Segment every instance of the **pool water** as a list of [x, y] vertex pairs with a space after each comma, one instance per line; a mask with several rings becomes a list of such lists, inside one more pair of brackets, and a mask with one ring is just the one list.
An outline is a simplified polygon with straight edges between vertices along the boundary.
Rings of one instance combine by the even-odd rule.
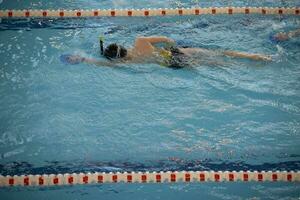
[[[102, 171], [215, 170], [300, 170], [300, 67], [300, 38], [295, 38], [289, 41], [276, 44], [269, 40], [269, 36], [281, 31], [289, 31], [300, 27], [299, 16], [231, 16], [208, 16], [129, 18], [115, 18], [51, 20], [2, 20], [0, 26], [0, 174], [30, 174]], [[31, 199], [57, 199], [58, 195], [64, 199], [167, 199], [197, 198], [210, 199], [299, 199], [300, 186], [296, 183], [207, 183], [203, 184], [152, 184], [140, 185], [114, 184], [86, 186], [32, 188], [0, 188], [0, 199], [19, 199], [23, 197]], [[123, 64], [118, 68], [85, 64], [67, 65], [58, 59], [64, 54], [76, 54], [100, 60], [98, 39], [99, 35], [105, 35], [105, 44], [117, 42], [129, 48], [137, 36], [164, 35], [177, 41], [178, 45], [213, 49], [232, 50], [272, 55], [273, 62], [263, 62], [217, 56], [202, 59], [191, 69], [174, 70], [154, 64]], [[226, 2], [170, 1], [106, 1], [50, 1], [13, 2], [4, 0], [0, 5], [0, 9], [13, 8], [91, 8], [161, 7], [226, 5]], [[278, 2], [267, 1], [264, 6], [297, 6], [297, 2], [291, 1]], [[258, 1], [236, 1], [231, 5], [263, 5]]]

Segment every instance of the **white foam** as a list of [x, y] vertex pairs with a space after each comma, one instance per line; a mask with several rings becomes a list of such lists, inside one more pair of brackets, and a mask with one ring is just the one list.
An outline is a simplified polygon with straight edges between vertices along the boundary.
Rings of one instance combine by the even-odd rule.
[[24, 152], [24, 147], [20, 147], [22, 148], [15, 149], [11, 151], [6, 152], [2, 154], [2, 158], [7, 158], [12, 156], [17, 155]]
[[127, 3], [123, 0], [115, 0], [112, 2], [115, 7], [126, 6]]

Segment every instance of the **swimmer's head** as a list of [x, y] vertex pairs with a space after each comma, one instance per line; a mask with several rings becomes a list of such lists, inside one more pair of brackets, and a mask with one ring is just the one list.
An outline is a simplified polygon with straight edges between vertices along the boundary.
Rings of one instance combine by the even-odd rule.
[[114, 59], [123, 58], [127, 55], [127, 49], [122, 46], [115, 43], [108, 45], [105, 49], [103, 54], [106, 58], [110, 59]]

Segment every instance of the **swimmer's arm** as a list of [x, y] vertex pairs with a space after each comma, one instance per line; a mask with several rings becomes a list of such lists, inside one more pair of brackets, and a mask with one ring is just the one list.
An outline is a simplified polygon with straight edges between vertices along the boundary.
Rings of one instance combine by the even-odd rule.
[[151, 37], [141, 37], [137, 38], [137, 41], [144, 41], [148, 42], [152, 44], [160, 43], [164, 42], [169, 43], [174, 43], [176, 42], [172, 39], [168, 38], [164, 36], [153, 36]]
[[270, 61], [273, 59], [269, 56], [258, 54], [253, 54], [242, 52], [228, 51], [224, 51], [223, 54], [231, 57], [242, 58], [246, 58], [254, 60], [263, 61]]
[[287, 34], [289, 37], [290, 38], [300, 36], [300, 29], [296, 29], [298, 30], [291, 31]]
[[110, 62], [104, 61], [100, 61], [95, 59], [87, 58], [83, 58], [83, 62], [89, 64], [94, 64], [98, 66], [102, 66], [115, 67], [117, 66], [117, 63]]
[[287, 40], [291, 38], [300, 36], [300, 29], [299, 29], [285, 33], [282, 32], [278, 33], [274, 36], [277, 40], [282, 41], [283, 41]]
[[221, 51], [219, 50], [215, 51], [207, 49], [199, 48], [180, 48], [180, 51], [189, 56], [193, 56], [202, 54], [203, 55], [212, 55], [222, 53], [220, 54], [226, 55], [232, 57], [242, 58], [246, 58], [254, 60], [270, 61], [272, 60], [270, 56], [263, 55], [259, 54], [252, 54], [243, 52], [229, 51]]

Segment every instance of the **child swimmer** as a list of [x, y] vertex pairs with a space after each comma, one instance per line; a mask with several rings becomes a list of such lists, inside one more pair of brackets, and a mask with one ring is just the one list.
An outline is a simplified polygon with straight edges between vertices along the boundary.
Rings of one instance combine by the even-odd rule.
[[[104, 50], [103, 44], [103, 40], [104, 39], [100, 38], [100, 43], [101, 53], [108, 61], [101, 61], [93, 59], [83, 57], [79, 55], [62, 55], [61, 58], [62, 61], [69, 64], [74, 64], [85, 63], [108, 66], [112, 67], [117, 65], [121, 63], [156, 63], [163, 66], [174, 69], [178, 69], [187, 67], [191, 64], [190, 60], [195, 58], [219, 55], [227, 56], [237, 58], [243, 58], [260, 61], [270, 61], [272, 60], [270, 56], [258, 54], [252, 54], [243, 52], [231, 51], [210, 50], [202, 48], [177, 47], [174, 40], [163, 36], [154, 36], [150, 37], [140, 37], [136, 38], [135, 42], [132, 48], [127, 49], [121, 45], [115, 43], [108, 45]], [[163, 48], [157, 48], [155, 45], [160, 43], [165, 44]]]

